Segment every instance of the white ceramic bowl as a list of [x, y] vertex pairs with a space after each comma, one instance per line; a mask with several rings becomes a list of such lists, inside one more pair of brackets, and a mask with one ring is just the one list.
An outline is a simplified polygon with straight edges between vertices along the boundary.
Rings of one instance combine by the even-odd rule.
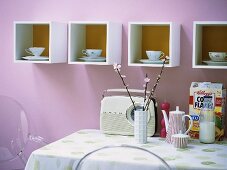
[[225, 52], [209, 52], [209, 57], [210, 57], [212, 61], [226, 61], [227, 53]]
[[101, 55], [102, 51], [102, 49], [84, 49], [86, 50], [82, 50], [82, 53], [88, 57], [99, 57]]
[[153, 61], [157, 61], [161, 59], [159, 58], [165, 54], [161, 51], [146, 51], [147, 57], [148, 55], [149, 60]]
[[32, 55], [36, 56], [40, 56], [44, 50], [46, 48], [42, 47], [31, 47], [24, 50], [26, 51], [26, 52]]

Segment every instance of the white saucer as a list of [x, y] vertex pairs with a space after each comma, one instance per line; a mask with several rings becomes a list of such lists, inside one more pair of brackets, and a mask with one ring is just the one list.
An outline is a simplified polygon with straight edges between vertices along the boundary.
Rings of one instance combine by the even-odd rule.
[[207, 61], [203, 61], [201, 62], [205, 63], [209, 65], [218, 66], [227, 66], [227, 61], [213, 61], [209, 60]]
[[164, 62], [161, 60], [154, 61], [147, 59], [142, 59], [139, 61], [145, 64], [162, 64]]
[[91, 57], [83, 57], [78, 59], [88, 62], [102, 62], [106, 61], [106, 58], [104, 57], [93, 57], [95, 58]]
[[49, 57], [45, 56], [26, 56], [21, 58], [23, 58], [23, 59], [31, 61], [45, 61], [49, 60]]

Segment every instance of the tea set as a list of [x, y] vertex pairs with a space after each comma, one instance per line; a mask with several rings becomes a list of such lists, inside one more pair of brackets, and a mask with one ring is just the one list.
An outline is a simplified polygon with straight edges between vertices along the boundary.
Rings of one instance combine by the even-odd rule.
[[149, 50], [145, 52], [147, 53], [146, 54], [148, 58], [149, 59], [142, 59], [139, 61], [145, 64], [160, 64], [162, 63], [162, 59], [161, 61], [162, 57], [166, 56], [165, 55], [164, 52], [160, 51], [154, 51]]
[[102, 49], [84, 49], [86, 50], [82, 50], [82, 54], [86, 55], [81, 58], [78, 59], [89, 62], [101, 62], [106, 60], [106, 59], [105, 57], [101, 57]]
[[[170, 111], [169, 114], [169, 118], [168, 120], [167, 114], [165, 110], [162, 110], [163, 115], [165, 122], [167, 136], [166, 134], [166, 142], [174, 145], [175, 147], [180, 148], [186, 148], [188, 143], [189, 137], [188, 133], [192, 127], [193, 123], [192, 117], [190, 115], [186, 115], [184, 111], [181, 111], [179, 110], [179, 106], [176, 106], [176, 110], [174, 111]], [[188, 117], [190, 121], [189, 128], [186, 130], [185, 118]]]
[[31, 55], [32, 56], [26, 56], [21, 58], [28, 60], [38, 60], [42, 61], [42, 60], [46, 61], [44, 60], [49, 60], [49, 58], [44, 56], [41, 56], [41, 55], [45, 49], [44, 47], [32, 47], [25, 49], [25, 52]]
[[208, 52], [210, 59], [211, 60], [206, 61], [202, 61], [205, 63], [209, 65], [227, 65], [227, 52]]

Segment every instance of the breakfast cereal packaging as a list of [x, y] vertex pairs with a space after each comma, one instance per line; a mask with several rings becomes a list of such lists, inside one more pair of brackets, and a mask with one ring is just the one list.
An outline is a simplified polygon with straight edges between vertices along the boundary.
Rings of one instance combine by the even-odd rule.
[[193, 121], [193, 125], [189, 133], [190, 137], [198, 139], [199, 137], [199, 120], [200, 112], [201, 108], [205, 108], [207, 109], [214, 110], [215, 114], [215, 139], [218, 140], [222, 140], [224, 137], [224, 117], [225, 113], [226, 93], [226, 89], [224, 89], [223, 84], [219, 83], [203, 82], [192, 82], [191, 85], [190, 89], [189, 106], [189, 115], [192, 117]]

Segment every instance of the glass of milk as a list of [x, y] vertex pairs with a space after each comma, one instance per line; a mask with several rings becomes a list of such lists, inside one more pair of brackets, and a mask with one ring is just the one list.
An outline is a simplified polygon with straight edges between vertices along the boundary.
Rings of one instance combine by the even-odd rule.
[[215, 115], [214, 110], [210, 110], [205, 108], [202, 108], [200, 113], [199, 130], [199, 138], [200, 142], [205, 143], [214, 143], [215, 139]]

